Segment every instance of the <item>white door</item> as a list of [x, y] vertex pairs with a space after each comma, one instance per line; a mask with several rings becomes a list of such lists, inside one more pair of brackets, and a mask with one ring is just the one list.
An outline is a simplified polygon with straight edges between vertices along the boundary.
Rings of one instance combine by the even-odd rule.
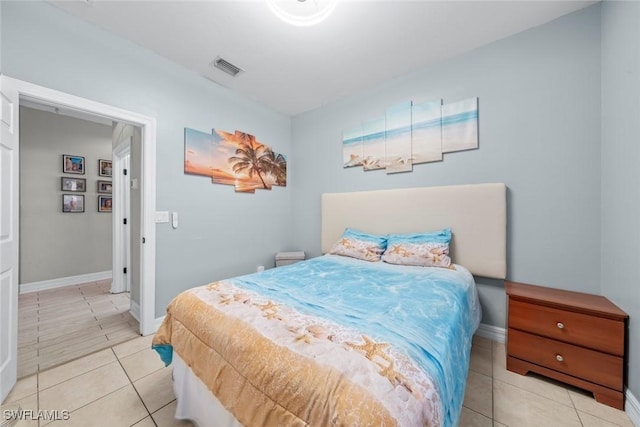
[[18, 107], [19, 103], [17, 90], [7, 91], [3, 83], [4, 77], [0, 76], [0, 232], [0, 403], [4, 400], [15, 384], [17, 376], [18, 284], [18, 220], [19, 216], [18, 193]]
[[126, 138], [113, 150], [113, 258], [112, 293], [129, 292], [131, 288], [131, 243], [130, 189], [131, 185], [130, 172], [130, 162], [131, 138]]

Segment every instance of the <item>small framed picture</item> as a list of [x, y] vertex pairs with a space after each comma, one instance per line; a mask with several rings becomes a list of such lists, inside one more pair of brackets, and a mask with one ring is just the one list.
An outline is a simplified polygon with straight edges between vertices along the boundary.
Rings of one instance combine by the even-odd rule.
[[111, 194], [112, 192], [112, 182], [110, 181], [98, 180], [97, 183], [97, 192], [100, 193], [106, 193]]
[[110, 177], [112, 176], [112, 161], [110, 160], [100, 159], [99, 162], [99, 168], [98, 168], [100, 177], [101, 176], [105, 176]]
[[63, 155], [63, 173], [74, 174], [85, 174], [85, 157], [81, 156], [69, 155]]
[[112, 212], [112, 196], [105, 196], [101, 195], [99, 196], [98, 197], [98, 211], [101, 212]]
[[82, 178], [61, 177], [61, 191], [82, 192], [86, 192], [86, 179]]
[[62, 194], [62, 212], [67, 213], [79, 213], [84, 212], [84, 195], [68, 194]]

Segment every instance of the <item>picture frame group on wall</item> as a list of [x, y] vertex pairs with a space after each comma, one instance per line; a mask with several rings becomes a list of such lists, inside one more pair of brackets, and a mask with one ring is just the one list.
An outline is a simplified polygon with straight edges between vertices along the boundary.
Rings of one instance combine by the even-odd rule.
[[66, 213], [81, 213], [85, 211], [84, 206], [84, 195], [72, 194], [62, 194], [62, 211]]
[[62, 176], [61, 179], [61, 190], [71, 192], [86, 192], [86, 179], [83, 178], [67, 177]]
[[112, 194], [112, 182], [110, 181], [102, 180], [98, 180], [97, 183], [97, 192], [100, 193]]
[[101, 195], [99, 196], [98, 197], [98, 211], [101, 212], [112, 212], [112, 196], [107, 196]]
[[85, 157], [81, 156], [73, 155], [68, 155], [64, 154], [62, 159], [63, 173], [72, 174], [85, 174]]
[[111, 177], [112, 175], [112, 161], [110, 160], [103, 159], [99, 159], [98, 172], [99, 170], [99, 176]]
[[[112, 213], [112, 202], [113, 184], [111, 180], [102, 180], [98, 179], [96, 183], [96, 191], [98, 194], [98, 201], [97, 212]], [[81, 213], [85, 212], [85, 194], [62, 194], [62, 213]], [[85, 156], [62, 154], [62, 170], [64, 174], [85, 174]], [[60, 191], [67, 193], [82, 193], [87, 192], [87, 179], [71, 176], [61, 176], [60, 187]], [[98, 159], [98, 175], [102, 177], [112, 177], [112, 160], [104, 159]]]

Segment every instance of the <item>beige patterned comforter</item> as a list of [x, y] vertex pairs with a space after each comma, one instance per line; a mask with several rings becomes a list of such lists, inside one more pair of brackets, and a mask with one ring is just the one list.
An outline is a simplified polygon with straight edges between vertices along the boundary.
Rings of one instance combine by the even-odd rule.
[[438, 396], [430, 379], [409, 359], [389, 345], [327, 321], [308, 316], [225, 282], [218, 282], [186, 291], [174, 299], [167, 308], [167, 314], [153, 341], [154, 345], [169, 344], [236, 419], [245, 426], [411, 426], [440, 425], [442, 416]]

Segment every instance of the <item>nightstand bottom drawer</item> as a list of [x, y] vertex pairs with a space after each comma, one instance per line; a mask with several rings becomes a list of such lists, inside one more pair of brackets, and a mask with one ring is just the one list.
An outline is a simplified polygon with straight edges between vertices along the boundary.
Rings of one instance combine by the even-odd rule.
[[508, 330], [508, 344], [507, 349], [508, 355], [554, 370], [605, 386], [615, 390], [623, 390], [623, 359], [618, 357], [545, 338], [513, 329]]

